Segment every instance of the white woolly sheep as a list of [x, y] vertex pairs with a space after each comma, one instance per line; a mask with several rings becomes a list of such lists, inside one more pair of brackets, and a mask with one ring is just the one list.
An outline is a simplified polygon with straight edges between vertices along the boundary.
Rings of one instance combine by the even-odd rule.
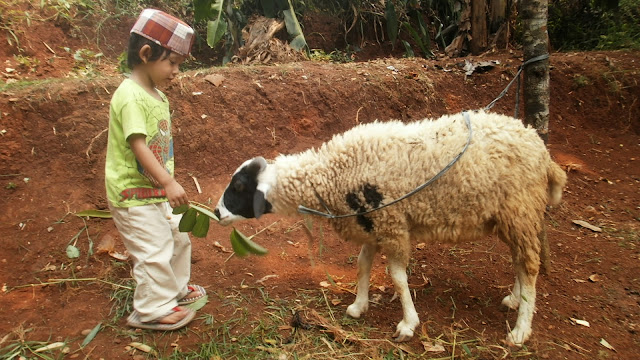
[[[472, 240], [494, 232], [510, 248], [516, 275], [512, 293], [503, 299], [502, 304], [519, 311], [515, 327], [507, 336], [507, 342], [518, 345], [524, 343], [531, 335], [536, 293], [535, 284], [539, 269], [545, 205], [559, 202], [567, 175], [551, 158], [544, 144], [534, 129], [523, 126], [520, 120], [499, 114], [476, 111], [467, 113], [473, 133], [467, 150], [451, 168], [433, 183], [409, 197], [392, 205], [363, 215], [328, 220], [342, 238], [362, 245], [358, 260], [357, 293], [355, 300], [346, 310], [349, 316], [358, 318], [367, 310], [370, 272], [374, 255], [379, 251], [387, 256], [389, 272], [403, 308], [403, 316], [394, 335], [395, 341], [405, 341], [411, 338], [419, 321], [408, 286], [406, 268], [410, 259], [412, 237], [434, 242]], [[297, 215], [300, 205], [338, 215], [360, 213], [388, 203], [405, 195], [442, 171], [464, 148], [470, 135], [463, 113], [407, 123], [395, 121], [362, 124], [333, 138], [318, 149], [310, 149], [298, 154], [277, 156], [271, 163], [260, 157], [248, 160], [237, 169], [215, 209], [223, 226], [241, 219], [257, 218], [266, 213]]]

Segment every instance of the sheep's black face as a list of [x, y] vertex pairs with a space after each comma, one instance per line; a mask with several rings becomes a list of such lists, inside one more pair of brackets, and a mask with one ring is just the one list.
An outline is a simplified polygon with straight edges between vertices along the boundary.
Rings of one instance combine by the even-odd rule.
[[271, 204], [266, 200], [263, 192], [258, 189], [258, 175], [263, 171], [266, 166], [266, 161], [262, 158], [257, 158], [246, 162], [234, 173], [231, 180], [219, 202], [215, 210], [215, 214], [219, 217], [221, 225], [228, 225], [234, 222], [242, 219], [257, 218], [263, 214], [271, 211]]

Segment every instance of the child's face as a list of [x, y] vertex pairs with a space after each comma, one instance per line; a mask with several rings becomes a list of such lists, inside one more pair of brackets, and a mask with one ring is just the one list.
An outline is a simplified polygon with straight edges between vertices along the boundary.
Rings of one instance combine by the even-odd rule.
[[147, 63], [148, 72], [154, 86], [164, 86], [170, 83], [179, 72], [179, 67], [185, 59], [185, 57], [173, 52], [172, 51], [168, 57], [162, 57], [155, 61]]

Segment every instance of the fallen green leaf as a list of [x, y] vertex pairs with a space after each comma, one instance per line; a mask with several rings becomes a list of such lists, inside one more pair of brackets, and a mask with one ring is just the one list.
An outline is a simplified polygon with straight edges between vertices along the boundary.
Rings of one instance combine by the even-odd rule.
[[185, 305], [182, 306], [193, 310], [196, 311], [200, 309], [205, 306], [208, 301], [208, 295], [205, 295], [205, 296], [199, 299], [192, 303]]
[[467, 354], [468, 356], [472, 356], [472, 354], [469, 348], [466, 344], [463, 343], [462, 345], [463, 349]]
[[98, 323], [85, 338], [81, 345], [81, 347], [85, 347], [88, 343], [92, 341], [97, 334], [101, 329], [101, 323]]
[[55, 342], [39, 348], [36, 349], [32, 352], [36, 353], [53, 350], [56, 349], [63, 347], [65, 344], [64, 342]]
[[130, 346], [146, 353], [147, 353], [155, 355], [156, 353], [150, 346], [139, 342], [132, 342], [128, 345]]
[[611, 350], [616, 351], [614, 347], [609, 344], [604, 338], [601, 338], [600, 343], [602, 345], [607, 348]]
[[330, 284], [334, 286], [338, 286], [337, 285], [328, 272], [328, 271], [325, 270], [327, 278]]
[[77, 258], [80, 256], [80, 251], [76, 247], [72, 245], [68, 245], [66, 249], [66, 253], [68, 257], [68, 258], [72, 259]]
[[107, 210], [102, 210], [92, 209], [88, 210], [85, 210], [74, 214], [80, 217], [86, 217], [107, 218], [112, 218], [111, 212]]

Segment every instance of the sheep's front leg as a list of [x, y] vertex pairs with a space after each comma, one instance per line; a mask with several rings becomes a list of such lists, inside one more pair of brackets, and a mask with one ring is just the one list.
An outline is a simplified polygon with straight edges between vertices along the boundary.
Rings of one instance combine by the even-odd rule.
[[377, 251], [377, 247], [374, 245], [366, 244], [362, 246], [358, 259], [357, 266], [358, 264], [357, 281], [357, 294], [354, 303], [349, 306], [346, 311], [346, 314], [354, 318], [358, 318], [368, 309], [369, 293], [369, 285], [371, 269], [374, 256]]
[[394, 288], [399, 295], [403, 311], [403, 319], [397, 326], [397, 330], [393, 336], [395, 341], [399, 342], [408, 341], [413, 337], [415, 329], [419, 323], [419, 318], [414, 306], [408, 284], [408, 279], [406, 271], [406, 266], [407, 262], [394, 258], [389, 258], [389, 267], [390, 275], [394, 284]]

